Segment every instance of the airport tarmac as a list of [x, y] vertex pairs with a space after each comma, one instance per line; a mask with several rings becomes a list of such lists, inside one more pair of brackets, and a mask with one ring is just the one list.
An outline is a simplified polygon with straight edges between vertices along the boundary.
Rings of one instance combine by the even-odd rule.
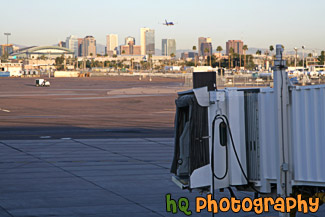
[[174, 102], [178, 91], [189, 89], [183, 87], [184, 79], [154, 77], [151, 83], [148, 77], [140, 80], [136, 77], [96, 77], [92, 78], [50, 78], [51, 87], [35, 87], [35, 78], [8, 78], [0, 79], [0, 128], [2, 132], [0, 139], [36, 139], [41, 137], [60, 138], [68, 137], [79, 138], [88, 138], [135, 137], [158, 137], [173, 136], [173, 125], [175, 109]]
[[[207, 217], [212, 215], [204, 211], [195, 214], [195, 197], [204, 196], [195, 191], [191, 193], [186, 190], [181, 190], [172, 182], [169, 170], [174, 150], [172, 138], [130, 138], [98, 139], [66, 139], [10, 140], [0, 140], [0, 217], [48, 217], [52, 216], [63, 217], [128, 217], [187, 216], [179, 210], [177, 214], [166, 212], [165, 194], [171, 194], [171, 198], [177, 200], [181, 197], [187, 197], [190, 204], [189, 208], [194, 216], [202, 216]], [[233, 214], [233, 212], [219, 212], [214, 216], [238, 216], [242, 217], [257, 216], [254, 212]], [[224, 192], [216, 192], [216, 198], [219, 202], [222, 197], [231, 197], [226, 189]], [[317, 213], [297, 216], [325, 216], [325, 211], [324, 205]], [[251, 193], [235, 191], [236, 196], [241, 199], [245, 197], [252, 197]], [[277, 216], [276, 212], [272, 211], [258, 216]]]

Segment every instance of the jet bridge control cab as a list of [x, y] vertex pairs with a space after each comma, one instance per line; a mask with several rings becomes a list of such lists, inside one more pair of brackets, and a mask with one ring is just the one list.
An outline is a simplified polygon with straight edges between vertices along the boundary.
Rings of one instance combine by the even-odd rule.
[[208, 120], [208, 109], [199, 105], [193, 91], [189, 91], [187, 92], [179, 93], [179, 97], [176, 101], [175, 134], [175, 144], [174, 157], [172, 165], [171, 172], [174, 173], [173, 180], [182, 188], [189, 188], [189, 179], [194, 170], [204, 166], [208, 165], [210, 161], [209, 156], [209, 143]]
[[[175, 153], [172, 165], [171, 172], [175, 174], [173, 177], [174, 182], [183, 189], [185, 188], [189, 188], [190, 177], [193, 171], [209, 164], [210, 160], [209, 153], [209, 141], [208, 118], [208, 108], [205, 106], [201, 106], [197, 100], [194, 91], [190, 90], [185, 92], [179, 93], [179, 98], [175, 101], [176, 105], [175, 128], [175, 148], [174, 153]], [[193, 87], [196, 88], [206, 87], [211, 91], [216, 90], [216, 72], [193, 72]]]

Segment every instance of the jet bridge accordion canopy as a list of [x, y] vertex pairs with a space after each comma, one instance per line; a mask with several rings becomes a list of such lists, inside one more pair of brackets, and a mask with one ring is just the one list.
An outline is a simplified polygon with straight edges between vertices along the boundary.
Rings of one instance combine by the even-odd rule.
[[208, 112], [207, 108], [199, 105], [197, 101], [193, 92], [185, 95], [180, 95], [178, 99], [175, 101], [176, 105], [175, 128], [175, 139], [174, 143], [175, 147], [174, 156], [171, 169], [171, 172], [181, 177], [189, 177], [195, 169], [199, 168], [205, 165], [209, 164], [209, 148], [208, 125]]

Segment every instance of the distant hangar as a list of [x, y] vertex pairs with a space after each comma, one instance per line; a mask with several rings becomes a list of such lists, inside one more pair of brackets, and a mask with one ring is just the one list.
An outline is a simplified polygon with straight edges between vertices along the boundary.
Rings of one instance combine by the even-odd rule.
[[26, 58], [31, 59], [40, 59], [46, 57], [44, 58], [54, 59], [63, 55], [67, 58], [71, 57], [72, 59], [74, 56], [74, 51], [71, 50], [63, 47], [53, 46], [32, 46], [34, 47], [29, 47], [23, 48], [17, 51], [10, 54], [10, 57], [14, 59], [16, 58], [18, 59], [22, 59]]

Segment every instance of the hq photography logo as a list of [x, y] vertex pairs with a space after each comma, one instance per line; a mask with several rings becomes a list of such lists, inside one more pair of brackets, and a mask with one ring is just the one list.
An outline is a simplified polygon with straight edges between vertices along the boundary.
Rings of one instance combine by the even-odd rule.
[[[241, 211], [246, 212], [254, 212], [259, 215], [260, 214], [270, 212], [270, 207], [274, 209], [275, 211], [285, 213], [289, 213], [293, 210], [296, 210], [305, 214], [311, 212], [309, 213], [314, 213], [318, 211], [319, 207], [319, 198], [309, 198], [307, 202], [307, 200], [302, 199], [302, 195], [297, 195], [297, 198], [289, 197], [284, 198], [280, 197], [274, 199], [270, 197], [252, 199], [247, 197], [240, 200], [233, 197], [229, 198], [224, 197], [219, 200], [212, 199], [212, 195], [210, 193], [205, 197], [195, 197], [195, 212], [199, 214], [202, 210], [206, 210], [211, 213], [228, 212], [233, 211], [231, 212], [237, 213]], [[166, 211], [175, 214], [181, 212], [188, 216], [192, 215], [194, 211], [190, 210], [190, 203], [187, 197], [182, 197], [177, 200], [171, 198], [171, 194], [166, 194], [165, 198], [166, 200]]]

